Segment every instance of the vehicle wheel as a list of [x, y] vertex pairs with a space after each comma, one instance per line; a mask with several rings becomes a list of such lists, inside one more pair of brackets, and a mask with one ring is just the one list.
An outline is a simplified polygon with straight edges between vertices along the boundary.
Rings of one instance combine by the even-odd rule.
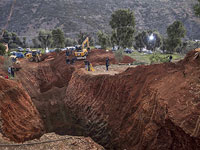
[[29, 59], [30, 62], [33, 62], [34, 60], [33, 56], [32, 58], [31, 56]]
[[39, 61], [38, 56], [37, 58], [36, 56], [35, 60], [38, 64]]
[[38, 62], [41, 62], [41, 58], [42, 57], [38, 56]]

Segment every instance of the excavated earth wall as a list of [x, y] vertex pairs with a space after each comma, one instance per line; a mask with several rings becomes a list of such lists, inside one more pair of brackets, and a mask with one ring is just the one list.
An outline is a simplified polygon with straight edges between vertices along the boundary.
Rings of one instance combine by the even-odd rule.
[[15, 81], [5, 79], [2, 77], [0, 77], [0, 107], [1, 129], [1, 133], [10, 139], [16, 142], [24, 142], [24, 141], [40, 137], [45, 131], [43, 124], [43, 121], [42, 121], [38, 112], [36, 108], [32, 102], [30, 97], [21, 86], [20, 84]]
[[[60, 134], [81, 135], [85, 132], [83, 128], [78, 124], [75, 116], [69, 110], [65, 108], [64, 101], [68, 84], [71, 79], [72, 75], [75, 70], [78, 70], [83, 67], [84, 69], [84, 61], [75, 61], [74, 65], [70, 65], [66, 64], [65, 58], [65, 52], [61, 52], [59, 53], [52, 53], [45, 57], [45, 61], [38, 63], [32, 63], [25, 61], [21, 63], [22, 69], [18, 72], [16, 72], [17, 76], [19, 80], [25, 88], [31, 97], [33, 102], [38, 110], [44, 122], [47, 132], [55, 132]], [[92, 50], [89, 55], [87, 59], [91, 62], [93, 66], [97, 65], [101, 65], [105, 64], [105, 61], [108, 56], [111, 64], [117, 63], [112, 52], [108, 52], [105, 50]], [[132, 63], [134, 60], [129, 57], [125, 57], [122, 62]], [[74, 126], [76, 127], [74, 130]]]
[[85, 134], [89, 135], [97, 142], [109, 149], [143, 150], [148, 149], [177, 150], [200, 149], [200, 134], [199, 127], [200, 105], [199, 101], [200, 97], [200, 58], [194, 59], [195, 52], [191, 51], [184, 60], [177, 63], [178, 64], [169, 63], [146, 66], [141, 66], [134, 68], [130, 68], [120, 74], [112, 76], [110, 75], [91, 75], [80, 70], [74, 72], [67, 88], [65, 101], [65, 105], [67, 109], [71, 110], [71, 113], [75, 114], [76, 118], [85, 130]]
[[65, 60], [65, 56], [54, 53], [53, 52], [53, 56], [51, 56], [50, 60], [47, 60], [40, 63], [27, 63], [27, 61], [21, 62], [27, 64], [22, 64], [22, 69], [18, 72], [16, 74], [19, 80], [25, 88], [31, 97], [32, 100], [39, 112], [43, 121], [46, 129], [48, 133], [53, 131], [59, 133], [65, 132], [64, 129], [69, 131], [71, 133], [69, 123], [65, 119], [69, 120], [65, 112], [63, 105], [63, 101], [65, 96], [66, 88], [73, 72], [75, 68], [69, 65], [66, 65]]
[[[84, 63], [80, 61], [68, 66], [65, 62], [65, 57], [64, 53], [57, 54], [55, 53], [49, 57], [44, 62], [38, 63], [25, 63], [22, 68], [17, 74], [18, 79], [27, 91], [40, 114], [47, 132], [54, 132], [62, 134], [90, 136], [94, 140], [108, 149], [114, 149], [118, 150], [125, 149], [129, 150], [160, 149], [166, 150], [177, 149], [185, 150], [192, 149], [200, 149], [200, 130], [199, 118], [200, 112], [199, 105], [200, 93], [200, 58], [194, 59], [196, 51], [191, 51], [184, 60], [177, 63], [172, 63], [158, 64], [147, 66], [139, 66], [135, 68], [129, 68], [122, 73], [115, 75], [94, 75], [87, 72], [80, 68], [84, 67]], [[93, 65], [101, 65], [105, 63], [105, 58], [109, 57], [111, 63], [115, 63], [114, 56], [103, 51], [93, 52], [88, 58]]]

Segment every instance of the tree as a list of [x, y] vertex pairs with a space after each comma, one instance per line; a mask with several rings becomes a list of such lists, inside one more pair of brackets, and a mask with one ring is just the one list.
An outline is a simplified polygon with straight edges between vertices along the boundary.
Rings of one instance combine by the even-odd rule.
[[146, 42], [145, 42], [148, 35], [149, 34], [145, 31], [143, 31], [139, 33], [135, 38], [135, 43], [134, 47], [137, 49], [139, 48], [140, 51], [142, 51], [140, 50], [146, 46]]
[[60, 29], [56, 29], [52, 30], [53, 44], [53, 46], [59, 48], [63, 48], [65, 45], [65, 41], [64, 32]]
[[89, 38], [89, 43], [91, 46], [94, 45], [94, 40], [91, 35], [88, 34], [84, 32], [80, 32], [78, 35], [78, 43], [80, 46], [87, 37]]
[[6, 46], [4, 46], [1, 42], [0, 45], [0, 55], [4, 55], [6, 51]]
[[103, 49], [105, 49], [110, 45], [110, 41], [109, 36], [105, 33], [101, 31], [98, 31], [97, 34], [98, 39], [98, 43], [100, 44]]
[[33, 38], [32, 41], [34, 49], [35, 48], [41, 48], [38, 38]]
[[176, 49], [181, 43], [181, 38], [184, 38], [186, 33], [186, 30], [183, 24], [181, 24], [183, 23], [179, 21], [175, 21], [174, 23], [169, 26], [168, 25], [167, 32], [168, 37], [166, 41], [166, 46], [167, 52], [168, 50], [171, 54], [171, 52], [176, 50]]
[[9, 48], [15, 48], [19, 46], [23, 46], [23, 44], [17, 34], [13, 32], [12, 33], [7, 31], [5, 31], [3, 36], [1, 40], [0, 41], [0, 42], [5, 43], [7, 43]]
[[177, 47], [181, 45], [181, 39], [180, 38], [172, 39], [170, 39], [169, 36], [166, 40], [166, 48], [167, 52], [171, 53], [175, 51], [177, 50], [175, 49], [179, 48]]
[[26, 37], [23, 37], [23, 46], [25, 49], [27, 45], [26, 44]]
[[38, 39], [41, 44], [41, 47], [46, 49], [46, 48], [51, 46], [52, 44], [52, 33], [50, 31], [42, 30], [40, 31], [39, 32]]
[[146, 46], [147, 44], [147, 49], [149, 49], [155, 51], [156, 48], [162, 47], [163, 43], [162, 37], [160, 33], [157, 31], [148, 31], [147, 34], [148, 32], [148, 37], [145, 39], [148, 39], [144, 42], [147, 42]]
[[6, 43], [10, 44], [8, 43], [12, 43], [12, 34], [9, 32], [5, 30], [4, 34], [0, 42]]
[[12, 43], [14, 43], [19, 46], [23, 46], [23, 44], [20, 39], [16, 33], [13, 32], [11, 33], [12, 37]]
[[199, 16], [200, 18], [200, 0], [197, 1], [199, 2], [195, 5], [194, 4], [193, 10], [194, 8], [195, 15]]
[[135, 21], [134, 12], [129, 10], [123, 9], [122, 9], [115, 11], [111, 16], [110, 25], [113, 31], [112, 30], [112, 35], [111, 42], [112, 40], [112, 45], [116, 44], [116, 45], [121, 47], [123, 48], [132, 46], [133, 41], [133, 37], [135, 25]]
[[[66, 47], [74, 45], [74, 40], [70, 38], [66, 38], [65, 41], [65, 45]], [[75, 43], [75, 45], [76, 45], [76, 44]]]
[[145, 47], [150, 50], [155, 50], [155, 48], [158, 48], [162, 46], [163, 44], [163, 42], [162, 37], [158, 31], [154, 31], [148, 30], [150, 31], [143, 31], [136, 36], [135, 39], [135, 47], [140, 49]]

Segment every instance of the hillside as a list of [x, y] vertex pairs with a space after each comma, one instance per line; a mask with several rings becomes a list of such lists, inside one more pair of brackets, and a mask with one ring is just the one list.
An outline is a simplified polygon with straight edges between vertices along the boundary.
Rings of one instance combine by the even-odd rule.
[[[106, 31], [110, 31], [109, 22], [110, 17], [113, 11], [122, 8], [129, 8], [135, 11], [136, 21], [136, 25], [137, 29], [141, 30], [146, 29], [156, 29], [163, 34], [165, 34], [166, 28], [171, 23], [176, 20], [181, 20], [184, 24], [187, 30], [187, 37], [191, 39], [198, 39], [200, 33], [198, 32], [200, 23], [200, 19], [194, 16], [192, 8], [196, 1], [197, 0], [141, 0], [143, 1], [137, 0], [103, 0], [99, 1], [95, 0], [78, 0], [74, 1], [70, 0], [61, 0], [57, 1], [45, 0], [17, 0], [14, 8], [12, 17], [10, 23], [8, 27], [9, 31], [13, 31], [19, 33], [20, 35], [35, 36], [38, 29], [50, 29], [58, 27], [63, 28], [67, 35], [73, 37], [81, 31], [86, 31], [91, 33], [91, 34], [95, 33], [98, 29], [103, 29]], [[5, 24], [12, 4], [12, 0], [1, 0], [0, 3], [0, 28], [2, 28]]]

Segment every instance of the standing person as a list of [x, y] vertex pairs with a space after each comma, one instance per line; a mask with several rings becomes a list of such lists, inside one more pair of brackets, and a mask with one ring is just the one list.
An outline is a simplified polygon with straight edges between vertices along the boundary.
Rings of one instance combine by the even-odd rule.
[[14, 79], [14, 69], [12, 65], [11, 70], [11, 75]]
[[69, 56], [69, 52], [70, 51], [66, 50], [66, 56]]
[[170, 63], [173, 57], [170, 55], [169, 57], [169, 61]]
[[88, 67], [88, 61], [86, 60], [84, 60], [85, 67], [86, 71]]
[[90, 71], [90, 62], [88, 61], [87, 65], [88, 63], [88, 71]]
[[66, 63], [69, 64], [70, 64], [70, 60], [68, 56], [66, 56]]
[[8, 74], [10, 78], [11, 76], [11, 67], [9, 65], [8, 70]]
[[71, 59], [71, 64], [73, 65], [76, 60], [76, 57], [75, 57]]
[[107, 58], [106, 61], [106, 71], [108, 71], [109, 63], [109, 58]]

